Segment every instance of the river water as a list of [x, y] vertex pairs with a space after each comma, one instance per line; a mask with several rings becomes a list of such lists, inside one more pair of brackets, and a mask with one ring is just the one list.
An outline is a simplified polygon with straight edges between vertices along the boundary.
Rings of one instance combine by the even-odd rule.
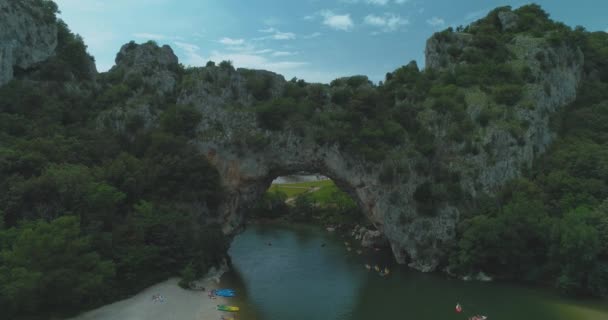
[[[462, 320], [476, 314], [487, 315], [489, 320], [608, 320], [608, 301], [563, 299], [551, 290], [500, 283], [467, 282], [450, 279], [440, 274], [424, 274], [396, 265], [388, 252], [365, 252], [358, 254], [355, 249], [347, 252], [344, 238], [316, 227], [305, 226], [251, 225], [233, 241], [230, 251], [234, 270], [222, 277], [222, 285], [237, 289], [239, 296], [233, 303], [242, 307], [239, 319], [276, 320], [332, 320], [413, 319]], [[391, 269], [390, 277], [381, 277], [376, 271], [369, 271], [363, 266], [367, 263]], [[463, 306], [463, 313], [457, 314], [454, 310], [457, 302]]]

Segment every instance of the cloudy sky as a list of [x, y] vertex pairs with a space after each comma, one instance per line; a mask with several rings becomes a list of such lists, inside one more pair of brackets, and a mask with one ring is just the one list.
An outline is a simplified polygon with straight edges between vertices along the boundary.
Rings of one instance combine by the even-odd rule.
[[[151, 40], [170, 45], [184, 65], [199, 66], [209, 61], [231, 60], [236, 67], [264, 69], [282, 73], [288, 80], [294, 76], [312, 82], [328, 82], [337, 77], [358, 74], [368, 75], [374, 81], [382, 80], [385, 74], [415, 59], [422, 68], [424, 64], [424, 47], [426, 39], [433, 33], [449, 26], [465, 25], [484, 15], [492, 8], [505, 5], [516, 7], [529, 2], [518, 0], [508, 2], [496, 0], [254, 0], [57, 0], [62, 17], [74, 32], [82, 35], [101, 72], [113, 67], [115, 56], [121, 45], [133, 40], [139, 43]], [[592, 31], [604, 30], [608, 33], [608, 0], [535, 0], [555, 19], [572, 26], [581, 25]]]

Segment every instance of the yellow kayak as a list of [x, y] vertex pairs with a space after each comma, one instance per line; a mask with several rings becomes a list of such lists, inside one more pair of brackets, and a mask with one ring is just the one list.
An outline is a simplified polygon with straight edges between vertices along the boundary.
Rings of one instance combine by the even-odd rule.
[[221, 311], [236, 312], [240, 310], [240, 308], [235, 306], [219, 305], [217, 305], [217, 309]]

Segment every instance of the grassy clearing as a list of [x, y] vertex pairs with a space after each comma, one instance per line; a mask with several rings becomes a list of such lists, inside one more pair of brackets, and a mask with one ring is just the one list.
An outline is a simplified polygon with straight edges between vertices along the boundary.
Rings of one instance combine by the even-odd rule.
[[331, 192], [331, 190], [338, 190], [332, 180], [320, 180], [322, 181], [303, 182], [299, 183], [281, 184], [274, 184], [269, 188], [268, 192], [280, 191], [286, 194], [289, 198], [297, 196], [304, 193], [310, 192], [316, 188], [319, 188], [313, 194]]

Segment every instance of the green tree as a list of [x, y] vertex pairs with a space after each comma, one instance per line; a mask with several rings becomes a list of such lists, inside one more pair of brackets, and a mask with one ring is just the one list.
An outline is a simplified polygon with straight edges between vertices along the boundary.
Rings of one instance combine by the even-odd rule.
[[67, 309], [87, 305], [100, 299], [104, 290], [108, 288], [114, 273], [114, 264], [110, 261], [104, 260], [93, 250], [89, 238], [81, 234], [78, 218], [65, 216], [48, 223], [43, 221], [27, 223], [17, 228], [1, 231], [0, 238], [13, 238], [7, 243], [3, 243], [0, 253], [0, 285], [3, 289], [0, 293], [0, 304], [5, 315], [26, 314], [35, 314], [42, 311], [63, 311], [57, 308]]

